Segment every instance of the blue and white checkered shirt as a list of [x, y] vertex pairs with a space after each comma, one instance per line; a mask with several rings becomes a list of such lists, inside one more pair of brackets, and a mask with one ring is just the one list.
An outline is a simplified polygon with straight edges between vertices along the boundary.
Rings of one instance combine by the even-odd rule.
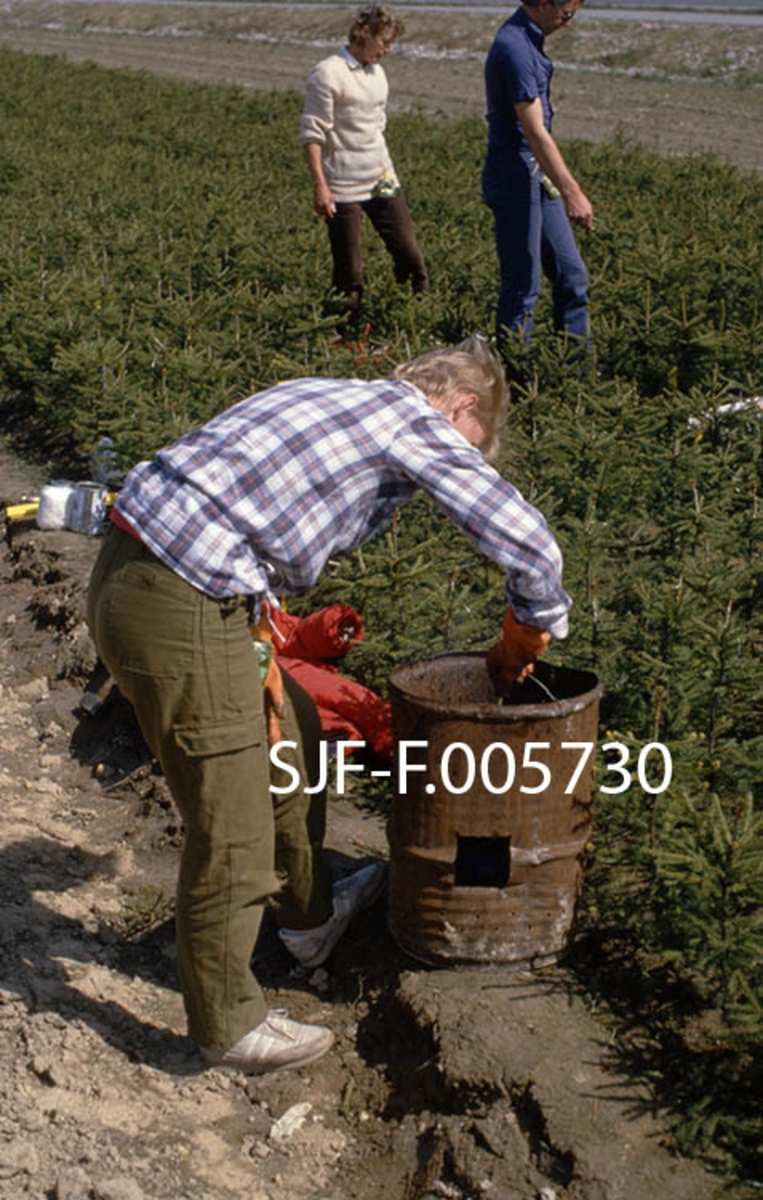
[[570, 600], [561, 585], [562, 556], [541, 514], [501, 477], [413, 384], [407, 382], [317, 379], [290, 381], [249, 397], [158, 453], [154, 461], [139, 463], [129, 474], [115, 506], [156, 556], [192, 585], [216, 599], [244, 593], [259, 596], [302, 591], [315, 583], [329, 558], [365, 544], [419, 488], [425, 490], [481, 551], [506, 571], [506, 593], [518, 620], [565, 637]]

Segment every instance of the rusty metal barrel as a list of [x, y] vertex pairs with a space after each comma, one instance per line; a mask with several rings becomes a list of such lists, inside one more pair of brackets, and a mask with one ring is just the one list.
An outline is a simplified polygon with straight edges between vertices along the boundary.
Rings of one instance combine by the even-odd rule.
[[390, 694], [397, 751], [397, 781], [388, 828], [390, 849], [389, 924], [397, 944], [415, 958], [430, 963], [505, 963], [538, 966], [556, 962], [566, 947], [583, 878], [583, 854], [591, 826], [592, 788], [601, 687], [594, 673], [537, 662], [534, 675], [513, 688], [507, 702], [497, 702], [482, 653], [445, 654], [394, 669], [390, 677]]

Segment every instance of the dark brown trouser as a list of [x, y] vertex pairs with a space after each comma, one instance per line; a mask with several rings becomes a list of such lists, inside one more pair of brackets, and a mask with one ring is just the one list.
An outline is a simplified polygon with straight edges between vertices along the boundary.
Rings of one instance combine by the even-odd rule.
[[354, 203], [337, 203], [335, 215], [327, 223], [333, 260], [332, 284], [335, 290], [347, 295], [351, 309], [359, 308], [363, 287], [362, 231], [362, 214], [365, 212], [393, 259], [395, 277], [398, 283], [403, 283], [410, 279], [414, 293], [428, 291], [429, 281], [422, 251], [417, 240], [408, 208], [402, 193], [390, 199], [375, 198]]
[[[176, 919], [179, 972], [191, 1038], [204, 1047], [224, 1050], [264, 1019], [268, 1006], [249, 965], [265, 905], [274, 897], [281, 925], [309, 929], [323, 923], [332, 912], [330, 872], [321, 854], [325, 819], [325, 793], [307, 794], [299, 787], [287, 795], [271, 795], [270, 785], [285, 787], [289, 778], [271, 764], [266, 736], [262, 685], [244, 598], [217, 601], [199, 592], [161, 563], [143, 544], [115, 527], [108, 532], [91, 576], [88, 600], [89, 629], [103, 661], [135, 711], [146, 740], [159, 760], [186, 827], [180, 867]], [[288, 702], [282, 723], [283, 738], [297, 743], [297, 750], [281, 753], [282, 761], [290, 761], [302, 780], [316, 784], [319, 726], [314, 704], [298, 685], [284, 676]]]

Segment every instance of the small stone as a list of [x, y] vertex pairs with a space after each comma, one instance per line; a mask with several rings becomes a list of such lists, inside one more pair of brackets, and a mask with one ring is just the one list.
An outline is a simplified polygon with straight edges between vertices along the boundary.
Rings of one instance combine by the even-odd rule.
[[29, 1061], [29, 1067], [41, 1082], [51, 1087], [64, 1086], [65, 1080], [65, 1074], [57, 1063], [51, 1058], [40, 1056], [36, 1056]]
[[144, 1192], [134, 1180], [126, 1176], [117, 1176], [110, 1179], [101, 1181], [94, 1186], [92, 1190], [94, 1200], [145, 1200]]
[[45, 1127], [46, 1123], [45, 1119], [42, 1113], [36, 1110], [32, 1110], [25, 1113], [21, 1119], [22, 1127], [28, 1132], [38, 1132]]
[[281, 1117], [274, 1123], [269, 1132], [269, 1140], [275, 1144], [279, 1144], [286, 1141], [301, 1128], [312, 1109], [312, 1104], [306, 1101], [294, 1105], [285, 1111]]
[[35, 1175], [39, 1168], [39, 1159], [36, 1149], [31, 1143], [17, 1139], [0, 1147], [0, 1178], [11, 1178], [17, 1174]]
[[47, 698], [49, 694], [49, 687], [47, 678], [42, 677], [30, 681], [20, 686], [17, 690], [17, 694], [26, 701], [37, 701]]
[[59, 784], [48, 778], [42, 777], [36, 780], [24, 780], [24, 786], [27, 791], [34, 791], [40, 794], [45, 795], [58, 796], [63, 794], [63, 790]]
[[86, 1172], [81, 1167], [71, 1167], [61, 1171], [56, 1180], [54, 1191], [54, 1200], [89, 1200], [91, 1193], [91, 1182]]

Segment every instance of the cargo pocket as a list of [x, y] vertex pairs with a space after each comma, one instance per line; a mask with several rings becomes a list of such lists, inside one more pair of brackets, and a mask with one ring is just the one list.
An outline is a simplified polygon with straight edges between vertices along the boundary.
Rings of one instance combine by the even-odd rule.
[[175, 727], [175, 739], [180, 750], [189, 757], [196, 759], [236, 753], [250, 748], [267, 747], [264, 713], [255, 713], [245, 720], [240, 718], [212, 725], [197, 726], [185, 725]]
[[227, 895], [233, 912], [250, 903], [255, 903], [279, 889], [280, 884], [275, 872], [275, 837], [273, 808], [269, 788], [269, 761], [264, 718], [261, 714], [252, 721], [236, 721], [207, 725], [178, 725], [173, 732], [173, 745], [165, 762], [165, 772], [187, 829], [183, 871], [185, 888], [216, 897], [216, 904]]

